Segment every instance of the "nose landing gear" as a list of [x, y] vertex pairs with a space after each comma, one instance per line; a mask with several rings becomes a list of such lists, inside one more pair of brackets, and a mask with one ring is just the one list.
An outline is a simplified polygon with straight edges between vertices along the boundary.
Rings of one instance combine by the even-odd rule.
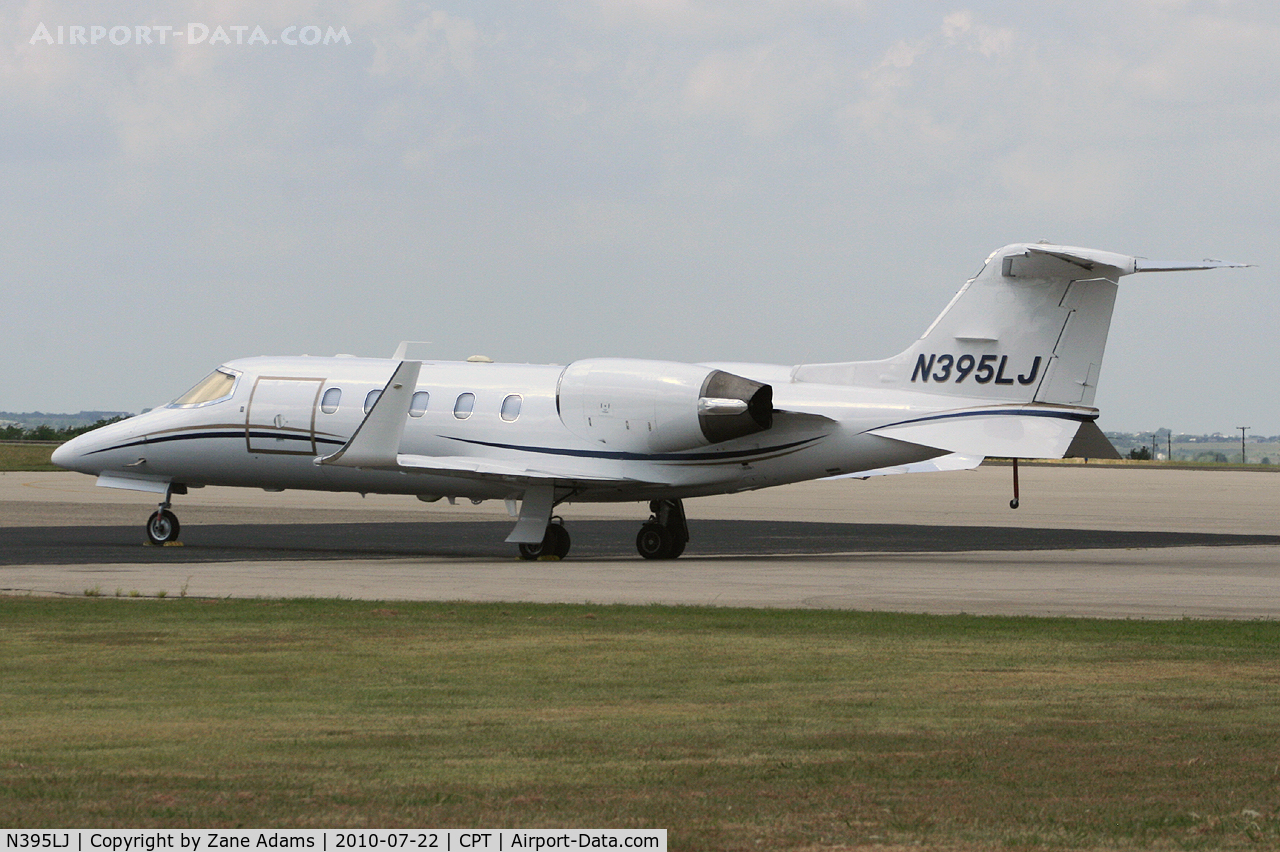
[[174, 542], [178, 539], [180, 532], [180, 524], [176, 515], [170, 510], [171, 500], [171, 495], [175, 493], [186, 493], [185, 486], [171, 484], [166, 490], [164, 499], [148, 520], [145, 529], [149, 540], [153, 545], [160, 546]]

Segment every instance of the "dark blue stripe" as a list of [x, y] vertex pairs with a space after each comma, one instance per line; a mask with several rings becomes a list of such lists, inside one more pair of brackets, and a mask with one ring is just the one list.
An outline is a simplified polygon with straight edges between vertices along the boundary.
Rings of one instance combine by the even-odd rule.
[[876, 426], [864, 431], [864, 433], [892, 427], [942, 420], [995, 415], [1044, 417], [1056, 419], [1070, 420], [1082, 423], [1095, 421], [1099, 415], [1074, 412], [1063, 412], [1044, 410], [1028, 410], [1003, 408], [975, 411], [968, 411], [947, 413], [900, 421], [893, 423]]
[[818, 440], [821, 436], [766, 448], [723, 452], [667, 453], [652, 454], [617, 451], [604, 451], [527, 446], [474, 440], [449, 436], [437, 436], [446, 439], [479, 446], [541, 454], [600, 459], [635, 461], [709, 461], [755, 457], [803, 446]]
[[[115, 450], [178, 441], [212, 439], [232, 439], [244, 441], [247, 433], [243, 430], [222, 432], [195, 432], [140, 439], [96, 450], [85, 455], [95, 454]], [[280, 439], [301, 441], [311, 443], [311, 436], [289, 435], [282, 436], [273, 432], [262, 432], [254, 431], [248, 434], [253, 439]], [[314, 440], [318, 444], [326, 444], [340, 447], [345, 445], [346, 441], [324, 438], [316, 436]]]

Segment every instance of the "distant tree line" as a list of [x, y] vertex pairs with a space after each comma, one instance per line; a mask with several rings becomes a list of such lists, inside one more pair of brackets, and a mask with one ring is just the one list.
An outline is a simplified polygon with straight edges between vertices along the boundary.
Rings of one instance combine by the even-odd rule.
[[0, 427], [0, 441], [64, 442], [79, 435], [100, 427], [126, 419], [123, 415], [99, 420], [92, 424], [88, 425], [58, 428], [46, 424], [29, 429], [19, 425], [13, 424]]

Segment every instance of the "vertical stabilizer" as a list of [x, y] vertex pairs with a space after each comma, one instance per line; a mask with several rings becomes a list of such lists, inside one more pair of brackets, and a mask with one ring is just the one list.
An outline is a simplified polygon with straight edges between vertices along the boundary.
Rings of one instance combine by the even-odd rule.
[[1040, 402], [1092, 406], [1119, 277], [1138, 271], [1136, 258], [1097, 250], [1042, 244], [1015, 244], [993, 252], [978, 275], [968, 282], [916, 343], [896, 357], [879, 361], [799, 366], [793, 373], [794, 380], [914, 390], [1012, 403]]

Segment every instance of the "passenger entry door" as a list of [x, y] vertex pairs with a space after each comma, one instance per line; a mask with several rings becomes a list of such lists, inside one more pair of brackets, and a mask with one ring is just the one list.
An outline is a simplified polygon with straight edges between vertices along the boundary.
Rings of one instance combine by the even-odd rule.
[[255, 382], [246, 413], [246, 437], [248, 452], [305, 455], [317, 454], [314, 430], [316, 409], [325, 379], [318, 378], [260, 376]]

